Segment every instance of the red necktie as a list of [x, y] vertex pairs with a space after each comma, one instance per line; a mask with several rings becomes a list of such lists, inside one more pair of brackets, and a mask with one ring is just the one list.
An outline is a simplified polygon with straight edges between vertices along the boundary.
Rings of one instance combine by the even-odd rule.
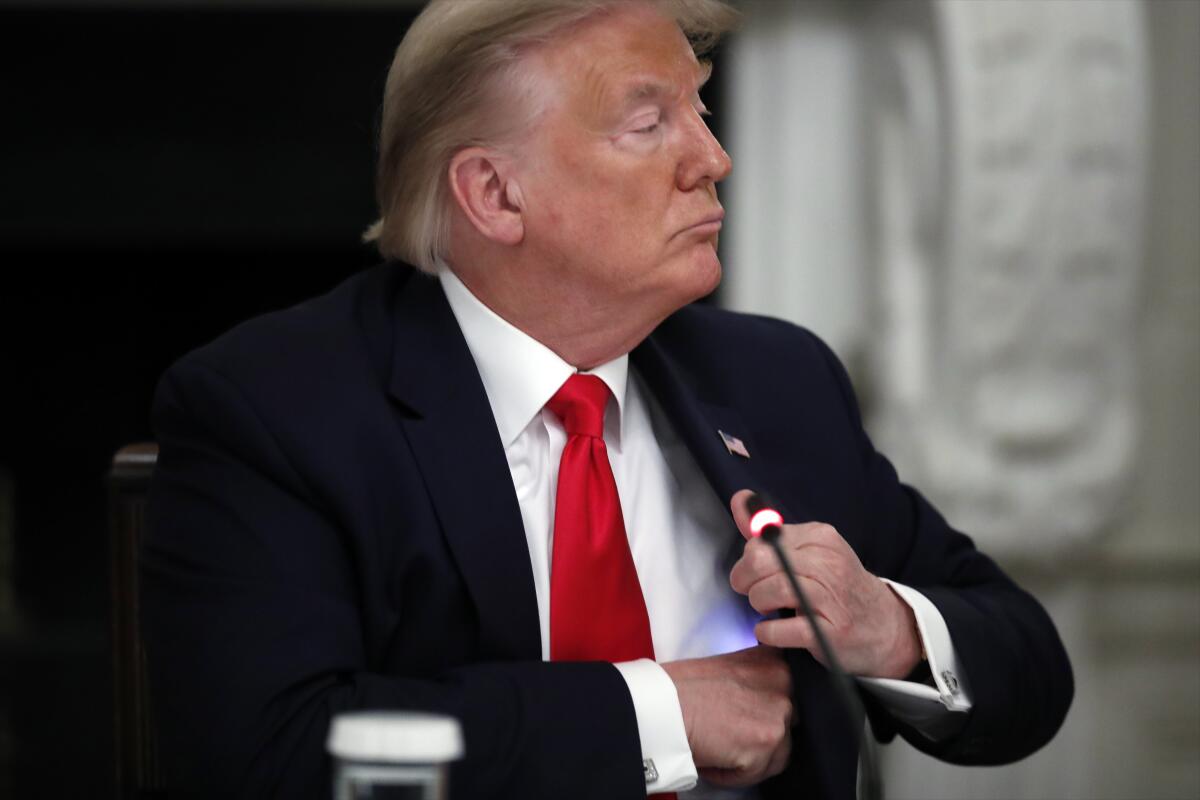
[[[617, 662], [655, 657], [647, 611], [629, 546], [617, 491], [603, 438], [604, 412], [610, 394], [606, 385], [596, 375], [572, 375], [546, 405], [560, 419], [568, 436], [561, 458], [556, 497], [551, 572], [550, 621], [551, 661], [599, 660]], [[651, 795], [653, 799], [676, 800], [674, 793]]]

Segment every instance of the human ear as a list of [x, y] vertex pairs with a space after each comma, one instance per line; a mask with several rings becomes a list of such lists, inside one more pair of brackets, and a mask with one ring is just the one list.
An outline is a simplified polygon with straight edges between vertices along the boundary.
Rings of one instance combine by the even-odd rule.
[[448, 171], [449, 184], [456, 202], [464, 215], [481, 235], [497, 243], [512, 246], [520, 243], [524, 235], [521, 192], [509, 172], [509, 162], [501, 155], [482, 147], [470, 147], [457, 152], [451, 160]]

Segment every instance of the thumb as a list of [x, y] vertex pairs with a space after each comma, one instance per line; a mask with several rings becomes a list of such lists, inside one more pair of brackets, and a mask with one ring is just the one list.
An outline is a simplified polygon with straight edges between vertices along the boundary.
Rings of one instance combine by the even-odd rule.
[[754, 494], [751, 489], [743, 489], [736, 492], [731, 498], [730, 505], [733, 518], [740, 532], [747, 541], [754, 540], [755, 536], [751, 533], [750, 524], [751, 515], [746, 506], [747, 499]]

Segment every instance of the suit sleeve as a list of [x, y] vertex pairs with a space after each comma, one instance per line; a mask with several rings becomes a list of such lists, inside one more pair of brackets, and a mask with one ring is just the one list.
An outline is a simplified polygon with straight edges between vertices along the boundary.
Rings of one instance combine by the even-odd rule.
[[886, 741], [899, 732], [914, 747], [946, 761], [967, 765], [989, 765], [1011, 762], [1027, 756], [1049, 742], [1061, 725], [1073, 697], [1073, 678], [1069, 661], [1052, 621], [1038, 601], [1014, 583], [962, 533], [956, 532], [921, 494], [900, 482], [890, 462], [875, 450], [864, 430], [849, 379], [840, 363], [827, 347], [819, 345], [839, 387], [860, 437], [857, 445], [864, 471], [868, 526], [874, 533], [874, 552], [868, 553], [869, 569], [919, 591], [935, 605], [945, 619], [959, 662], [971, 682], [973, 705], [962, 728], [954, 736], [935, 742], [885, 713], [871, 697], [865, 697], [876, 735]]
[[451, 768], [451, 797], [642, 798], [645, 792], [634, 708], [621, 675], [608, 664], [474, 663], [437, 674], [380, 674], [369, 667], [364, 640], [360, 591], [349, 551], [354, 545], [314, 487], [307, 486], [248, 399], [223, 375], [191, 358], [172, 369], [160, 384], [153, 414], [161, 451], [150, 499], [148, 529], [141, 559], [142, 619], [153, 698], [173, 797], [329, 798], [331, 789], [330, 762], [323, 748], [331, 717], [347, 709], [408, 709], [451, 714], [463, 725], [466, 756]]

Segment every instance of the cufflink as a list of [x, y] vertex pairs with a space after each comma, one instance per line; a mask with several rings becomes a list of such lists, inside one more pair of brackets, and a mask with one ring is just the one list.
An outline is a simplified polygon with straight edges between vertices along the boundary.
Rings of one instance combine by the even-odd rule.
[[648, 785], [658, 780], [659, 779], [659, 775], [652, 759], [645, 759], [643, 762], [643, 766], [645, 782]]
[[957, 695], [959, 692], [959, 685], [956, 676], [949, 670], [943, 670], [940, 674], [951, 695]]

